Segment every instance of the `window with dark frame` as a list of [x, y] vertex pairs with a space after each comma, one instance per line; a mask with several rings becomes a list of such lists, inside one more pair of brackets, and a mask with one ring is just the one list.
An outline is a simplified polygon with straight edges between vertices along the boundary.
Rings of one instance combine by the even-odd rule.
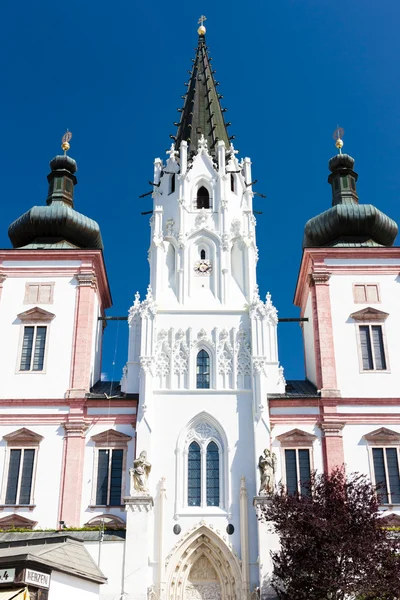
[[382, 325], [359, 325], [359, 333], [362, 367], [363, 371], [383, 371], [387, 369], [387, 365], [384, 347]]
[[30, 505], [31, 501], [33, 474], [35, 455], [35, 449], [29, 448], [22, 448], [18, 449], [11, 449], [9, 453], [9, 459], [7, 483], [5, 500], [5, 504], [10, 505]]
[[123, 458], [124, 450], [120, 449], [98, 449], [98, 463], [96, 489], [96, 505], [103, 506], [121, 506], [122, 486]]
[[205, 260], [206, 258], [206, 252], [203, 248], [200, 252], [200, 258], [201, 260]]
[[297, 494], [306, 495], [310, 493], [307, 484], [310, 480], [311, 475], [310, 460], [310, 449], [294, 448], [296, 449], [285, 449], [286, 488], [289, 495]]
[[170, 175], [170, 189], [169, 193], [171, 194], [175, 192], [175, 186], [176, 176], [174, 173]]
[[201, 506], [201, 453], [199, 444], [194, 441], [189, 445], [188, 460], [188, 506]]
[[230, 177], [231, 187], [231, 191], [234, 192], [235, 192], [235, 178], [234, 174], [231, 173]]
[[219, 464], [219, 450], [217, 444], [212, 441], [207, 445], [206, 456], [206, 502], [207, 506], [219, 506], [220, 500]]
[[20, 371], [42, 371], [44, 367], [44, 361], [47, 331], [47, 326], [32, 326], [24, 326], [24, 332], [21, 352]]
[[210, 389], [210, 358], [208, 353], [204, 350], [200, 350], [197, 356], [196, 363], [196, 389]]
[[381, 496], [383, 504], [400, 504], [400, 483], [399, 460], [399, 447], [373, 447], [372, 453], [375, 483], [378, 487], [378, 492]]

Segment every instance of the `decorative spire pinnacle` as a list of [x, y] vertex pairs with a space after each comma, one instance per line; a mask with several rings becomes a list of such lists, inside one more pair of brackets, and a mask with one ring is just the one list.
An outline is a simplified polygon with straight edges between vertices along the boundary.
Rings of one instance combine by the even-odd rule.
[[344, 143], [342, 139], [344, 135], [344, 129], [338, 126], [337, 127], [333, 134], [333, 139], [335, 139], [336, 140], [335, 145], [338, 150], [338, 154], [342, 154], [342, 149], [344, 145]]
[[64, 135], [63, 134], [61, 147], [64, 151], [64, 157], [70, 148], [70, 144], [69, 143], [72, 138], [72, 132], [71, 132], [67, 129], [66, 133]]
[[204, 36], [206, 32], [206, 29], [204, 25], [204, 22], [207, 18], [203, 15], [201, 15], [201, 16], [198, 21], [198, 22], [200, 25], [200, 26], [197, 31], [198, 31], [199, 36]]

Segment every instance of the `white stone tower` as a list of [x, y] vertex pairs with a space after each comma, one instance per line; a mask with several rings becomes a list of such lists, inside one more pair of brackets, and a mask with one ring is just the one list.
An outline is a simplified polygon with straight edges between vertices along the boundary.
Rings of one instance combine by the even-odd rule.
[[268, 293], [265, 302], [260, 299], [256, 276], [257, 253], [250, 158], [239, 159], [229, 137], [205, 40], [205, 29], [202, 25], [178, 130], [165, 163], [157, 157], [154, 164], [153, 214], [151, 218], [150, 282], [145, 299], [141, 302], [138, 293], [129, 314], [129, 351], [121, 391], [139, 394], [136, 436], [136, 455], [145, 450], [152, 467], [148, 481], [149, 493], [132, 491], [132, 497], [127, 500], [127, 567], [131, 572], [126, 591], [129, 597], [144, 599], [148, 593], [163, 598], [248, 598], [253, 587], [261, 585], [257, 522], [251, 499], [258, 493], [259, 481], [257, 470], [258, 457], [271, 443], [266, 393], [284, 392], [283, 369], [279, 366], [277, 344], [277, 312]]

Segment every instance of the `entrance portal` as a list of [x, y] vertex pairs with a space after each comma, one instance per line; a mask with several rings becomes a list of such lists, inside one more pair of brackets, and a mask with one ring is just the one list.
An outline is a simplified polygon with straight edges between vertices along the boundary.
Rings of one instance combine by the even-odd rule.
[[222, 600], [220, 580], [214, 568], [206, 556], [202, 555], [193, 565], [190, 570], [188, 578], [185, 587], [184, 600]]

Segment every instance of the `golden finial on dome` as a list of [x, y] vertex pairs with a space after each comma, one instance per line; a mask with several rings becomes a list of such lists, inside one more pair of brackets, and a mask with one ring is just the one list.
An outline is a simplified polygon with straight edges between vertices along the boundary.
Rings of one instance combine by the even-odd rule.
[[64, 156], [70, 148], [69, 140], [70, 141], [72, 137], [72, 132], [71, 132], [67, 129], [66, 133], [64, 135], [63, 134], [61, 147], [64, 151]]
[[201, 15], [201, 16], [198, 21], [198, 22], [200, 25], [200, 26], [197, 31], [200, 36], [204, 36], [206, 32], [206, 29], [204, 25], [204, 22], [207, 18], [203, 15]]
[[341, 154], [344, 143], [342, 139], [344, 135], [344, 129], [338, 126], [337, 126], [333, 134], [333, 139], [335, 139], [336, 140], [335, 145], [339, 152], [339, 154]]

